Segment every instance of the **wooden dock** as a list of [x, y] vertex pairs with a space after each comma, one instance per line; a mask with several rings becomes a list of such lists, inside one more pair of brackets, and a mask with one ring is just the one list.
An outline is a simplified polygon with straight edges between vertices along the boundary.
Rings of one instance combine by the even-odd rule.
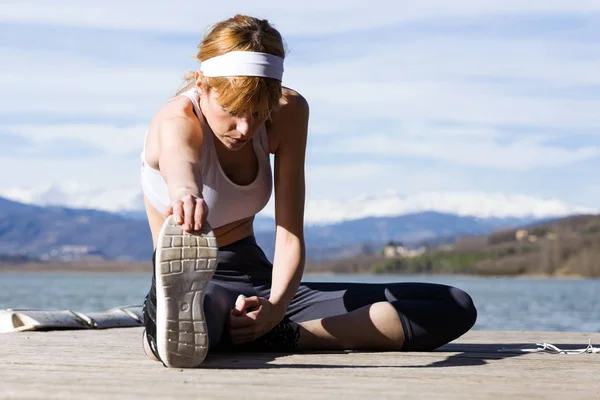
[[0, 335], [0, 399], [87, 399], [91, 398], [114, 399], [198, 398], [273, 399], [412, 399], [600, 399], [600, 354], [569, 355], [501, 353], [497, 349], [546, 342], [567, 348], [585, 348], [590, 338], [596, 346], [600, 346], [600, 333], [562, 333], [473, 331], [436, 352], [420, 353], [390, 352], [386, 353], [351, 352], [315, 353], [291, 355], [263, 354], [211, 354], [201, 368], [192, 370], [168, 369], [146, 358], [141, 347], [141, 327], [103, 330], [13, 333]]

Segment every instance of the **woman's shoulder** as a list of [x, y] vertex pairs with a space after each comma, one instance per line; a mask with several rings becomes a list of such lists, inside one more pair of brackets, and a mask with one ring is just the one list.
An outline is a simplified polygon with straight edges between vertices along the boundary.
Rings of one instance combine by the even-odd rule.
[[199, 125], [199, 122], [194, 111], [194, 106], [191, 100], [186, 96], [180, 95], [170, 99], [161, 106], [154, 116], [152, 122], [153, 125], [162, 125], [166, 122], [173, 120], [187, 120], [191, 123]]
[[176, 96], [162, 105], [153, 117], [148, 127], [146, 138], [146, 151], [148, 163], [153, 165], [158, 163], [158, 156], [160, 143], [173, 142], [201, 142], [203, 137], [201, 125], [194, 111], [194, 107], [192, 101], [186, 96]]
[[297, 91], [286, 87], [282, 88], [282, 96], [280, 100], [279, 107], [271, 113], [271, 117], [267, 125], [267, 132], [269, 140], [269, 148], [271, 153], [275, 153], [280, 146], [281, 142], [287, 140], [286, 138], [290, 136], [296, 137], [300, 134], [307, 135], [307, 129], [309, 108], [307, 100]]
[[290, 112], [303, 112], [308, 109], [308, 103], [306, 99], [297, 91], [291, 88], [283, 87], [282, 90], [282, 96], [280, 100], [279, 109], [275, 113], [283, 111]]
[[186, 96], [179, 95], [171, 99], [161, 106], [154, 116], [151, 122], [148, 130], [148, 134], [157, 138], [163, 134], [160, 132], [169, 132], [169, 136], [173, 135], [172, 131], [174, 130], [183, 134], [192, 134], [202, 136], [202, 132], [201, 125], [195, 113], [192, 101]]

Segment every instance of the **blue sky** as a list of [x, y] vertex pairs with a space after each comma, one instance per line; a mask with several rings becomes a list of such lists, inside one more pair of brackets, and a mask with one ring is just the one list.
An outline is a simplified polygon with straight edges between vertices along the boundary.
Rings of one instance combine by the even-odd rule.
[[[597, 175], [600, 159], [600, 1], [534, 1], [527, 4], [511, 0], [479, 2], [470, 0], [406, 2], [303, 2], [301, 6], [278, 1], [233, 2], [204, 11], [201, 2], [178, 0], [156, 4], [134, 0], [96, 2], [31, 0], [2, 2], [0, 9], [0, 91], [0, 169], [0, 195], [39, 203], [52, 182], [62, 187], [70, 204], [111, 209], [134, 206], [139, 199], [139, 155], [146, 126], [154, 113], [177, 89], [184, 71], [199, 67], [191, 58], [208, 25], [239, 12], [267, 18], [283, 33], [289, 49], [283, 83], [301, 92], [311, 104], [310, 136], [307, 160], [307, 201], [341, 205], [358, 196], [392, 192], [396, 197], [430, 194], [443, 200], [444, 193], [520, 196], [600, 209], [600, 184]], [[474, 199], [468, 206], [479, 207]]]

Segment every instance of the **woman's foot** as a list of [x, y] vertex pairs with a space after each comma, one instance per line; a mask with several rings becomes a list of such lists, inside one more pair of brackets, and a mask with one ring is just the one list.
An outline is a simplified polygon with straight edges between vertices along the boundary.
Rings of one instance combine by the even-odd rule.
[[215, 236], [206, 222], [200, 231], [186, 232], [175, 221], [173, 216], [169, 216], [163, 225], [158, 238], [155, 263], [156, 293], [156, 352], [166, 367], [186, 368], [195, 367], [201, 364], [207, 354], [209, 345], [203, 303], [206, 286], [216, 270], [218, 249]]

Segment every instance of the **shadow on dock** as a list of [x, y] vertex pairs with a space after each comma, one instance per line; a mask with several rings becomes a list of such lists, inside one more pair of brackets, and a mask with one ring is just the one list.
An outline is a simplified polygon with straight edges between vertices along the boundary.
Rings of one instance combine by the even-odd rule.
[[[387, 365], [357, 364], [356, 359], [349, 360], [348, 364], [326, 364], [304, 363], [300, 364], [296, 361], [292, 363], [282, 363], [283, 359], [290, 354], [278, 353], [214, 353], [207, 358], [200, 368], [213, 369], [321, 369], [400, 368], [434, 368], [476, 366], [488, 365], [488, 360], [497, 360], [522, 356], [528, 353], [520, 352], [501, 352], [500, 349], [518, 349], [533, 343], [496, 343], [492, 344], [470, 343], [451, 343], [431, 352], [396, 352], [397, 358], [408, 354], [426, 356], [440, 355], [440, 353], [452, 353], [442, 360], [437, 360], [425, 365], [402, 365], [394, 364]], [[305, 355], [321, 355], [368, 354], [381, 354], [381, 352], [347, 351], [321, 351], [317, 352], [301, 352]], [[571, 350], [581, 348], [581, 344], [561, 344], [560, 347], [565, 350]], [[279, 363], [270, 363], [279, 359]]]

